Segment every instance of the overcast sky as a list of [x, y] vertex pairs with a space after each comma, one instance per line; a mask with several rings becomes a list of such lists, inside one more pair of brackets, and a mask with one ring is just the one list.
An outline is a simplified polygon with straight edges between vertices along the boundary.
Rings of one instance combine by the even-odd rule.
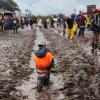
[[96, 4], [99, 9], [100, 7], [100, 0], [13, 0], [17, 2], [21, 10], [24, 11], [25, 9], [29, 9], [33, 12], [32, 13], [37, 15], [40, 14], [45, 15], [55, 13], [63, 13], [67, 15], [71, 14], [71, 12], [75, 11], [72, 9], [77, 9], [78, 11], [81, 10], [86, 10], [87, 6], [87, 5]]

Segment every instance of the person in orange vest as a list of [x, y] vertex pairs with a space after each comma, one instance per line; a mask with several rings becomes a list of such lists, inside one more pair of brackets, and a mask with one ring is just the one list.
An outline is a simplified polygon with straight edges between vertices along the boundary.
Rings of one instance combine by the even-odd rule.
[[36, 70], [38, 74], [37, 81], [37, 90], [38, 92], [42, 91], [44, 85], [45, 86], [49, 86], [50, 72], [52, 67], [53, 69], [54, 67], [54, 59], [53, 55], [50, 51], [46, 46], [46, 43], [42, 41], [43, 42], [38, 43], [38, 45], [39, 49], [35, 52], [34, 56], [34, 60], [36, 65]]

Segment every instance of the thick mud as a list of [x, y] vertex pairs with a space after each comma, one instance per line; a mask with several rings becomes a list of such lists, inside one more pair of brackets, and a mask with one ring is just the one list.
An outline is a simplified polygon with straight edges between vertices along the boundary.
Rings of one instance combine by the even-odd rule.
[[37, 28], [36, 35], [35, 43], [34, 43], [32, 55], [31, 54], [30, 68], [34, 68], [34, 72], [28, 77], [31, 78], [27, 81], [28, 80], [23, 81], [22, 85], [18, 87], [16, 87], [19, 91], [20, 89], [22, 93], [25, 97], [26, 96], [28, 97], [24, 100], [56, 100], [57, 96], [60, 94], [58, 90], [62, 88], [63, 86], [63, 82], [58, 80], [62, 80], [62, 75], [54, 75], [52, 72], [51, 75], [51, 81], [50, 79], [51, 83], [51, 86], [49, 88], [45, 88], [45, 86], [42, 92], [38, 93], [36, 88], [37, 86], [37, 74], [35, 68], [35, 64], [33, 60], [34, 50], [35, 52], [38, 48], [38, 42], [41, 40], [45, 41], [48, 45], [50, 43], [44, 38], [43, 34], [40, 30], [40, 29]]
[[[90, 50], [90, 36], [86, 36], [90, 34], [88, 34], [83, 38], [80, 39], [80, 41], [79, 45], [75, 44], [74, 46], [72, 40], [68, 40], [64, 37], [63, 37], [61, 32], [52, 30], [41, 30], [44, 32], [45, 38], [49, 41], [51, 41], [48, 47], [50, 47], [54, 54], [56, 59], [57, 59], [58, 66], [55, 66], [55, 72], [57, 72], [57, 74], [62, 74], [63, 78], [64, 86], [62, 89], [60, 89], [65, 97], [63, 100], [99, 100], [100, 98], [100, 88], [99, 90], [100, 84], [100, 76], [99, 78], [100, 72], [100, 62], [98, 62], [95, 59], [93, 55], [91, 55]], [[100, 52], [98, 50], [98, 58], [97, 60], [99, 61], [100, 56]], [[55, 34], [55, 33], [59, 33], [60, 34]], [[61, 81], [60, 79], [59, 81]]]
[[[77, 39], [77, 37], [74, 42], [71, 40], [67, 40], [67, 35], [64, 37], [62, 33], [62, 30], [58, 29], [40, 29], [36, 28], [33, 30], [28, 29], [20, 30], [19, 30], [18, 34], [14, 34], [10, 31], [4, 34], [0, 33], [0, 100], [100, 100], [100, 51], [98, 51], [98, 56], [95, 56], [91, 55], [90, 50], [91, 49], [90, 44], [90, 36], [89, 32], [84, 38]], [[55, 59], [55, 68], [51, 70], [51, 72], [50, 83], [51, 83], [49, 88], [44, 87], [43, 91], [39, 93], [38, 93], [36, 89], [37, 83], [37, 74], [35, 68], [35, 64], [33, 60], [34, 51], [38, 49], [37, 44], [40, 40], [46, 41], [48, 49], [49, 47], [52, 52], [53, 52]]]
[[35, 35], [35, 31], [31, 31], [30, 29], [26, 29], [22, 30], [20, 29], [18, 33], [19, 34], [13, 34], [12, 30], [5, 33], [0, 33], [0, 100], [25, 100], [23, 99], [27, 97], [24, 97], [21, 93], [21, 91], [19, 91], [14, 87], [19, 86], [20, 86], [23, 80], [28, 80], [28, 75], [30, 75], [33, 71], [33, 69], [29, 67], [29, 61], [31, 56], [29, 55], [31, 55], [32, 47], [33, 43], [32, 42]]

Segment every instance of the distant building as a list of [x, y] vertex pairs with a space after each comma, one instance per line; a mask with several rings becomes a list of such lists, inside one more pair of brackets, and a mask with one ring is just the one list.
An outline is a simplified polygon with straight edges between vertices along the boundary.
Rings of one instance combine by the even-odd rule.
[[96, 5], [88, 5], [87, 8], [87, 12], [88, 16], [90, 16], [92, 12], [93, 9], [96, 9]]

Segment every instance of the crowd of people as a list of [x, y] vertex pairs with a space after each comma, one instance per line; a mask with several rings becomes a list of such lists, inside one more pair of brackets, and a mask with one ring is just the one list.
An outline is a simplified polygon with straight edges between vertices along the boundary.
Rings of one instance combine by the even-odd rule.
[[36, 22], [32, 16], [31, 20], [29, 17], [21, 17], [23, 16], [18, 17], [10, 15], [6, 15], [2, 14], [0, 16], [0, 30], [1, 32], [5, 32], [7, 30], [14, 30], [14, 33], [17, 33], [18, 28], [21, 27], [23, 30], [25, 26], [28, 27], [30, 25], [32, 29], [32, 25]]
[[75, 39], [75, 37], [84, 37], [85, 35], [85, 30], [91, 31], [93, 34], [91, 38], [91, 43], [92, 47], [91, 51], [93, 54], [96, 53], [99, 45], [100, 29], [100, 11], [98, 11], [95, 9], [94, 9], [91, 14], [86, 14], [80, 11], [79, 14], [72, 14], [68, 17], [65, 16], [61, 17], [57, 17], [55, 21], [53, 17], [43, 18], [39, 18], [38, 23], [38, 25], [41, 29], [41, 27], [48, 28], [53, 28], [55, 27], [54, 23], [58, 24], [56, 26], [56, 27], [60, 27], [63, 26], [63, 35], [65, 36], [66, 33], [68, 37], [68, 39], [76, 40]]
[[[18, 17], [14, 16], [2, 15], [0, 17], [0, 23], [1, 31], [3, 32], [9, 29], [13, 29], [15, 35], [17, 32], [19, 27], [23, 29], [24, 29], [26, 25], [26, 27], [30, 26], [32, 30], [33, 28], [35, 23], [39, 28], [49, 29], [47, 28], [63, 28], [63, 35], [64, 37], [67, 33], [68, 40], [73, 40], [74, 42], [76, 38], [75, 38], [76, 36], [78, 40], [79, 38], [77, 37], [82, 37], [82, 39], [85, 35], [85, 30], [92, 31], [93, 34], [91, 38], [91, 42], [92, 48], [91, 50], [92, 54], [98, 53], [97, 52], [98, 46], [99, 46], [100, 28], [100, 11], [98, 11], [95, 9], [90, 16], [85, 16], [85, 14], [84, 13], [80, 11], [79, 14], [72, 14], [68, 17], [65, 16], [61, 17], [56, 17], [56, 19], [50, 16], [46, 17], [40, 17], [40, 16], [36, 18], [37, 17]], [[34, 57], [33, 57], [36, 64], [37, 74], [38, 72], [38, 77], [37, 88], [39, 92], [42, 91], [43, 86], [49, 86], [50, 72], [53, 67], [54, 69], [54, 58], [52, 52], [46, 47], [46, 43], [42, 41], [43, 42], [38, 43], [38, 46], [39, 48], [35, 53]]]
[[[85, 34], [84, 33], [87, 27], [87, 30], [94, 32], [93, 33], [91, 40], [92, 47], [91, 51], [93, 54], [96, 53], [99, 45], [99, 41], [100, 31], [100, 12], [95, 10], [94, 10], [92, 14], [90, 15], [92, 16], [89, 16], [85, 17], [84, 13], [81, 12], [77, 15], [73, 14], [69, 17], [66, 19], [66, 26], [67, 24], [66, 28], [67, 26], [68, 39], [72, 38], [73, 40], [77, 32], [77, 37], [84, 37]], [[65, 31], [66, 31], [65, 25], [64, 27]]]
[[[67, 34], [68, 40], [70, 39], [75, 40], [75, 37], [77, 37], [77, 39], [81, 37], [83, 38], [85, 37], [85, 33], [86, 27], [88, 31], [92, 31], [93, 34], [91, 40], [92, 48], [91, 50], [92, 54], [96, 54], [94, 53], [97, 52], [98, 47], [99, 43], [100, 29], [100, 12], [99, 12], [95, 10], [95, 11], [92, 12], [94, 13], [90, 15], [92, 16], [85, 16], [80, 10], [80, 13], [78, 14], [74, 14], [70, 15], [70, 17], [63, 16], [63, 18], [59, 18], [59, 16], [56, 21], [57, 27], [62, 26], [63, 26], [63, 35]], [[52, 52], [50, 52], [50, 50], [46, 47], [46, 43], [45, 42], [42, 42], [38, 43], [38, 45], [39, 49], [35, 52], [34, 57], [33, 56], [36, 66], [36, 70], [38, 74], [37, 81], [37, 91], [40, 92], [41, 92], [44, 86], [49, 86], [50, 72], [53, 67], [54, 69], [54, 58]], [[38, 27], [41, 28], [41, 27], [48, 28], [52, 28], [56, 27], [54, 25], [54, 20], [51, 24], [51, 19], [49, 18], [45, 19], [41, 18], [39, 18], [38, 23]], [[49, 27], [48, 25], [49, 23]]]
[[0, 24], [2, 32], [5, 30], [13, 28], [12, 27], [13, 20], [11, 16], [5, 15], [6, 16], [2, 15], [0, 17]]
[[[46, 28], [44, 29], [50, 28], [54, 28], [61, 27], [59, 28], [63, 27], [63, 35], [64, 37], [66, 33], [68, 37], [68, 39], [70, 39], [74, 40], [75, 36], [80, 37], [84, 37], [85, 34], [84, 33], [86, 29], [93, 32], [93, 35], [91, 39], [92, 40], [91, 45], [92, 43], [92, 48], [91, 52], [94, 53], [97, 48], [99, 43], [100, 27], [100, 11], [98, 11], [94, 10], [90, 16], [85, 16], [85, 14], [84, 13], [80, 11], [79, 14], [72, 14], [68, 17], [64, 16], [63, 17], [59, 17], [59, 16], [55, 18], [51, 16], [43, 17], [30, 17], [32, 18], [28, 17], [17, 17], [13, 16], [13, 17], [9, 15], [10, 16], [6, 15], [0, 15], [0, 29], [3, 33], [5, 30], [12, 29], [14, 30], [14, 33], [17, 33], [18, 28], [21, 27], [23, 30], [26, 25], [27, 28], [30, 24], [31, 29], [33, 29], [33, 25], [36, 24], [37, 24], [39, 28]], [[55, 25], [56, 23], [56, 27]]]

